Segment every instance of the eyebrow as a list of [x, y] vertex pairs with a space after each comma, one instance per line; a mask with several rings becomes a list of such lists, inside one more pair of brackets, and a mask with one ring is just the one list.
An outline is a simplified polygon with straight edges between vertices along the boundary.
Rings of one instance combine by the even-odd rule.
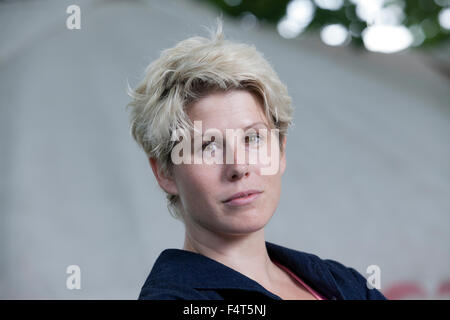
[[241, 129], [247, 130], [247, 129], [255, 126], [259, 124], [264, 124], [262, 125], [266, 126], [267, 129], [270, 129], [268, 125], [264, 122], [260, 121], [261, 122], [256, 122], [244, 128]]

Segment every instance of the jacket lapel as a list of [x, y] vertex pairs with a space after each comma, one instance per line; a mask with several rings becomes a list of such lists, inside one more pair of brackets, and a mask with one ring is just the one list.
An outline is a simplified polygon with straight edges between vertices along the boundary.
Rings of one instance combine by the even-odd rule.
[[[201, 289], [235, 289], [259, 292], [273, 299], [281, 300], [280, 297], [267, 290], [258, 283], [239, 272], [219, 262], [197, 253], [179, 249], [166, 249], [160, 255], [156, 261], [152, 270], [143, 287], [165, 287], [171, 284], [187, 286], [192, 288]], [[333, 277], [324, 262], [318, 257], [314, 255], [290, 249], [281, 246], [266, 242], [266, 246], [270, 258], [276, 260], [291, 270], [315, 290], [322, 294], [327, 298], [336, 297], [342, 298], [342, 294], [338, 289]]]

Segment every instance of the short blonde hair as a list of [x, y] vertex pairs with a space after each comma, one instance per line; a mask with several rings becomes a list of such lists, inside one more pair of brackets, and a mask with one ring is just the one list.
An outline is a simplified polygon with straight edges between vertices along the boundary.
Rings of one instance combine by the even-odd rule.
[[[133, 137], [149, 158], [155, 158], [160, 165], [164, 174], [171, 175], [172, 170], [171, 152], [177, 141], [171, 141], [172, 133], [179, 129], [183, 132], [193, 132], [194, 126], [187, 114], [186, 109], [190, 104], [214, 91], [226, 91], [236, 89], [247, 90], [255, 94], [261, 99], [267, 119], [273, 128], [279, 129], [280, 142], [287, 134], [288, 127], [292, 124], [293, 110], [286, 86], [281, 81], [270, 65], [254, 47], [243, 43], [238, 43], [225, 40], [222, 30], [222, 21], [218, 19], [216, 31], [211, 31], [210, 39], [201, 37], [192, 37], [178, 43], [175, 47], [164, 50], [158, 59], [152, 62], [146, 69], [146, 74], [143, 80], [134, 90], [129, 87], [128, 92], [133, 100], [126, 106], [132, 108], [130, 117], [131, 133]], [[171, 194], [166, 194], [168, 211], [176, 218], [183, 220], [179, 197]]]

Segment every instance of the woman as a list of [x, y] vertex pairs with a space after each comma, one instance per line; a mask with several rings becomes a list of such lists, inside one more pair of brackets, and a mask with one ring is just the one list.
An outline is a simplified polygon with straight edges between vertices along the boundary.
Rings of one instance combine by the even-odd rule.
[[[276, 210], [280, 197], [282, 176], [286, 167], [286, 134], [292, 119], [291, 97], [269, 64], [254, 47], [224, 40], [221, 22], [209, 39], [198, 37], [190, 38], [165, 51], [146, 69], [146, 77], [135, 90], [131, 90], [131, 131], [134, 138], [147, 154], [155, 178], [167, 197], [169, 212], [185, 224], [185, 241], [182, 249], [166, 249], [158, 257], [140, 293], [139, 299], [227, 299], [242, 296], [275, 299], [386, 299], [377, 289], [368, 289], [365, 278], [355, 270], [332, 260], [323, 260], [315, 255], [287, 248], [265, 241], [264, 228]], [[257, 161], [250, 161], [250, 154], [258, 155]]]

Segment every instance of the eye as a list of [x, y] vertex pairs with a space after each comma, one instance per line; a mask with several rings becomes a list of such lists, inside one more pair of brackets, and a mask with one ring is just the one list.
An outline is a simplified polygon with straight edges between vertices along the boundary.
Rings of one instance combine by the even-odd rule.
[[216, 146], [216, 143], [213, 141], [209, 141], [211, 142], [207, 142], [202, 145], [202, 150], [205, 151], [208, 147], [210, 150], [211, 146]]
[[255, 134], [255, 135], [246, 136], [245, 138], [245, 142], [248, 143], [250, 143], [259, 142], [261, 138], [259, 134]]

